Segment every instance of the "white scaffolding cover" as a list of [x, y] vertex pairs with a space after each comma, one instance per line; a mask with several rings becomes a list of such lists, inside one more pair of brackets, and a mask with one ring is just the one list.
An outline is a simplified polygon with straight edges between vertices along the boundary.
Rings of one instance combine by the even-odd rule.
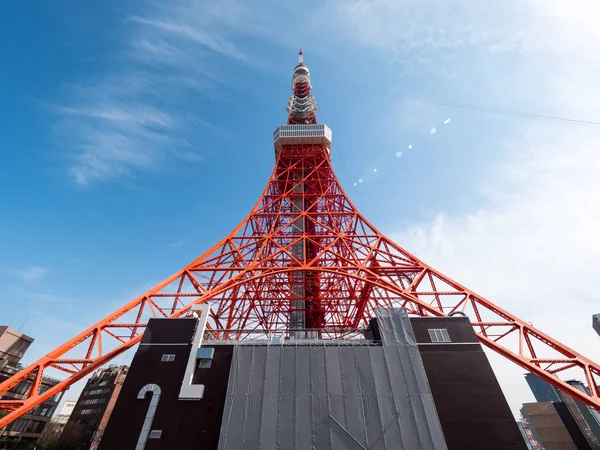
[[447, 448], [409, 319], [404, 310], [377, 310], [377, 315], [382, 337], [382, 346], [363, 341], [336, 343], [332, 341], [313, 341], [281, 345], [237, 345], [234, 351], [225, 408], [220, 435], [219, 450], [266, 450], [287, 449], [344, 450], [348, 449], [443, 450]]

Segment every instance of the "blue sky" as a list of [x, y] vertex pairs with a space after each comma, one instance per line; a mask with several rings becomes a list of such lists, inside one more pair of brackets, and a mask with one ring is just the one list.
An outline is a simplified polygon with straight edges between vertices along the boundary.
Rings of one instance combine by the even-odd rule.
[[[5, 38], [0, 41], [0, 160], [0, 296], [3, 305], [1, 322], [17, 328], [28, 318], [23, 330], [36, 338], [30, 357], [41, 355], [180, 268], [220, 239], [246, 215], [263, 189], [274, 163], [271, 132], [286, 120], [285, 108], [298, 47], [303, 47], [320, 110], [317, 117], [334, 131], [333, 165], [347, 193], [364, 214], [384, 232], [429, 263], [596, 360], [600, 359], [588, 316], [598, 311], [600, 240], [597, 235], [600, 158], [598, 128], [563, 125], [406, 100], [373, 89], [481, 105], [592, 120], [600, 118], [600, 93], [593, 77], [600, 65], [591, 57], [600, 34], [591, 18], [598, 7], [593, 0], [486, 2], [426, 0], [331, 0], [298, 4], [272, 1], [108, 1], [96, 4], [59, 0], [7, 5], [0, 21]], [[513, 406], [530, 398], [519, 369], [507, 368], [500, 380]], [[495, 367], [504, 373], [504, 363], [491, 357]]]

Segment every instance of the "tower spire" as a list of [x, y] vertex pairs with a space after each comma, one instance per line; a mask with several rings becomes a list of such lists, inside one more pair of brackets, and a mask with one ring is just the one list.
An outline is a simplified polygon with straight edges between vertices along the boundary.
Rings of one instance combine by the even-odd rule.
[[311, 89], [310, 72], [307, 66], [304, 65], [302, 48], [298, 55], [298, 64], [293, 71], [292, 84], [293, 95], [289, 99], [287, 108], [288, 114], [288, 124], [292, 125], [301, 124], [317, 124], [316, 115], [317, 108], [315, 99], [311, 94]]

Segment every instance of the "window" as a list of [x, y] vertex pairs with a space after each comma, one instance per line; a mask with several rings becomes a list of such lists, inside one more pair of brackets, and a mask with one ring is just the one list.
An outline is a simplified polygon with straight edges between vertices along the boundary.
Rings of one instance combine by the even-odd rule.
[[22, 430], [26, 433], [40, 433], [44, 427], [45, 423], [45, 422], [30, 420], [27, 424], [24, 430]]
[[40, 409], [39, 415], [45, 417], [47, 415], [49, 415], [50, 411], [51, 408], [45, 406]]
[[196, 357], [198, 358], [198, 368], [211, 368], [212, 361], [214, 354], [214, 348], [208, 347], [200, 347], [197, 351]]
[[25, 428], [28, 422], [28, 419], [25, 419], [19, 418], [12, 423], [7, 426], [6, 430], [9, 431], [18, 432], [22, 432]]
[[431, 342], [437, 342], [435, 343], [444, 342], [451, 342], [447, 329], [429, 329], [428, 331], [430, 336]]
[[173, 354], [163, 354], [161, 360], [163, 362], [170, 362], [174, 361], [175, 357], [175, 355]]
[[149, 437], [151, 439], [158, 439], [161, 437], [162, 431], [163, 430], [151, 430]]
[[84, 395], [89, 396], [107, 393], [110, 392], [111, 388], [104, 388], [102, 389], [97, 389], [88, 391], [83, 394]]
[[16, 394], [24, 394], [30, 389], [31, 385], [30, 383], [21, 381], [9, 392]]
[[198, 368], [209, 368], [211, 367], [212, 359], [204, 358], [202, 358], [198, 360]]

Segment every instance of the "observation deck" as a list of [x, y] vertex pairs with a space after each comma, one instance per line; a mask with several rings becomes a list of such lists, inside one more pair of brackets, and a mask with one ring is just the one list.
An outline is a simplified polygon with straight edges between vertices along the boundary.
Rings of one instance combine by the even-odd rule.
[[282, 145], [323, 145], [329, 154], [332, 140], [332, 130], [324, 124], [294, 124], [292, 125], [284, 125], [277, 127], [273, 133], [275, 156], [278, 158]]

